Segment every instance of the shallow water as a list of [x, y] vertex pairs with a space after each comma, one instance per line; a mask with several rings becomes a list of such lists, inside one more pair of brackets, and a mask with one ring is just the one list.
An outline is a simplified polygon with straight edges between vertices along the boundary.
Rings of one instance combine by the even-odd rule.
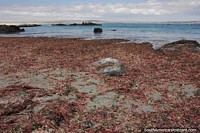
[[[114, 38], [127, 39], [132, 41], [141, 42], [150, 42], [154, 44], [154, 47], [158, 47], [166, 43], [182, 39], [187, 39], [196, 40], [200, 43], [200, 24], [190, 24], [192, 25], [186, 24], [147, 24], [115, 23], [106, 23], [101, 26], [59, 26], [43, 25], [39, 27], [25, 27], [25, 32], [23, 32], [15, 34], [1, 34], [0, 36], [5, 36], [14, 37], [12, 36], [23, 37], [27, 36], [38, 37], [40, 36], [45, 37], [55, 37], [74, 38], [95, 39], [107, 39]], [[99, 27], [103, 29], [103, 33], [101, 34], [95, 34], [93, 33], [93, 29], [97, 27]]]

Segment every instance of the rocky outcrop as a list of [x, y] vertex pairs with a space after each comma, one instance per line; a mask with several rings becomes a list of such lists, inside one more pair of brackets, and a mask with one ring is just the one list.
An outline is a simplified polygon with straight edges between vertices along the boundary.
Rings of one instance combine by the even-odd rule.
[[178, 40], [180, 41], [176, 41], [171, 43], [165, 44], [164, 48], [165, 47], [169, 47], [180, 46], [184, 46], [195, 47], [199, 47], [200, 45], [197, 41], [193, 40]]
[[124, 65], [121, 63], [116, 59], [112, 58], [104, 58], [106, 59], [102, 59], [98, 61], [93, 63], [92, 65], [93, 65], [98, 68], [100, 73], [105, 74], [111, 76], [122, 76], [124, 73]]
[[0, 34], [7, 34], [20, 32], [24, 32], [25, 30], [24, 29], [20, 29], [20, 27], [18, 26], [12, 25], [8, 26], [10, 25], [0, 25]]
[[166, 44], [162, 47], [157, 50], [160, 51], [177, 51], [181, 48], [186, 47], [192, 48], [194, 50], [198, 50], [198, 49], [200, 46], [200, 45], [197, 41], [193, 40], [178, 40], [180, 41], [176, 41], [171, 43]]
[[94, 33], [102, 33], [104, 31], [100, 28], [94, 28]]

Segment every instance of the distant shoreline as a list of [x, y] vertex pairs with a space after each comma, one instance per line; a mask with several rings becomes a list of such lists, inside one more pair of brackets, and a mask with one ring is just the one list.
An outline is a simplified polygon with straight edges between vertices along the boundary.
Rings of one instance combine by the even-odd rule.
[[38, 22], [0, 22], [0, 25], [15, 25], [30, 24], [58, 24], [56, 23], [63, 24], [67, 24], [76, 23], [87, 22], [102, 23], [102, 24], [105, 23], [127, 23], [131, 24], [129, 23], [138, 24], [200, 24], [200, 21], [170, 21], [156, 22], [152, 22], [136, 21], [108, 21], [92, 20], [65, 20], [61, 21], [54, 21]]

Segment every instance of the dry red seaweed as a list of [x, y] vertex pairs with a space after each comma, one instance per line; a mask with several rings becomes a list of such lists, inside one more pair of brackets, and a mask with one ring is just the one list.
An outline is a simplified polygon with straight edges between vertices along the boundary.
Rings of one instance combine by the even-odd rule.
[[[26, 132], [37, 131], [60, 132], [95, 132], [99, 131], [106, 132], [136, 132], [140, 129], [149, 128], [199, 128], [200, 116], [200, 97], [199, 93], [200, 83], [200, 52], [186, 46], [180, 47], [177, 51], [164, 50], [155, 50], [148, 44], [124, 43], [119, 43], [126, 40], [91, 40], [71, 39], [49, 38], [30, 38], [0, 38], [0, 71], [1, 75], [5, 75], [14, 74], [18, 72], [35, 72], [49, 68], [53, 69], [60, 68], [75, 71], [86, 71], [99, 76], [107, 84], [112, 87], [111, 91], [123, 97], [118, 106], [105, 107], [89, 110], [84, 109], [88, 98], [84, 93], [79, 92], [70, 85], [72, 79], [66, 79], [63, 83], [65, 87], [57, 85], [55, 89], [49, 90], [23, 85], [13, 85], [0, 89], [0, 132]], [[118, 77], [111, 77], [99, 74], [96, 69], [91, 68], [90, 64], [98, 60], [107, 57], [111, 57], [120, 60], [125, 66], [125, 75]], [[60, 99], [61, 98], [43, 101], [39, 97], [47, 97], [50, 95], [68, 96], [71, 92], [75, 93], [79, 97], [75, 101]], [[140, 105], [131, 104], [127, 108], [126, 104], [129, 101], [136, 101], [145, 105], [150, 105], [157, 112], [135, 112]], [[193, 97], [189, 97], [179, 88], [184, 88], [187, 84], [196, 88], [197, 91]], [[163, 99], [156, 101], [146, 92], [154, 92], [158, 92]], [[33, 109], [42, 106], [40, 110], [35, 114]], [[92, 101], [95, 97], [90, 98]]]

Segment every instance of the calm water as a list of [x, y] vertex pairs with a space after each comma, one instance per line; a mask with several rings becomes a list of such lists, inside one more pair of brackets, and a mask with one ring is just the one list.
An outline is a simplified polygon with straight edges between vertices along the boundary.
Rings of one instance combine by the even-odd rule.
[[[141, 42], [147, 41], [153, 43], [155, 48], [160, 46], [165, 43], [182, 39], [189, 39], [196, 40], [200, 43], [200, 24], [193, 25], [185, 24], [135, 24], [113, 23], [107, 23], [109, 24], [104, 24], [101, 26], [59, 26], [43, 25], [39, 27], [29, 27], [25, 28], [25, 32], [22, 32], [17, 34], [13, 34], [5, 35], [1, 34], [0, 36], [18, 36], [22, 37], [27, 36], [31, 36], [36, 37], [41, 36], [56, 37], [75, 38], [96, 39], [102, 39], [115, 38], [128, 39], [132, 41]], [[103, 33], [101, 34], [95, 34], [93, 33], [93, 29], [97, 27], [99, 27], [103, 29]], [[115, 29], [117, 31], [111, 31]]]

